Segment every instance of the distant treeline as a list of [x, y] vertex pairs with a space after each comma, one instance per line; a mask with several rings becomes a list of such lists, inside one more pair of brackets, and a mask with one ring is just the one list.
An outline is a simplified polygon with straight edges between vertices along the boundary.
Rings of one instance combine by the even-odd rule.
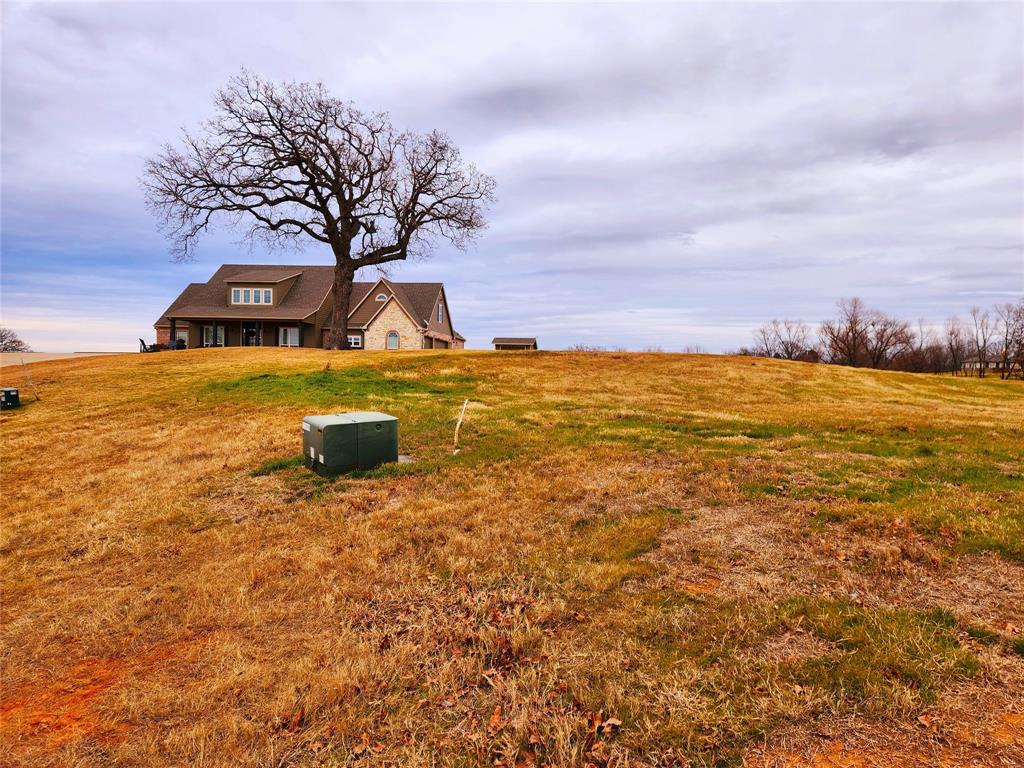
[[753, 346], [740, 349], [738, 354], [851, 366], [916, 372], [949, 373], [983, 376], [996, 375], [1002, 378], [1024, 378], [1024, 300], [999, 304], [989, 309], [972, 308], [967, 319], [951, 316], [940, 329], [921, 320], [914, 324], [878, 310], [868, 308], [860, 298], [838, 301], [836, 318], [824, 321], [816, 330], [799, 320], [775, 319], [755, 330]]

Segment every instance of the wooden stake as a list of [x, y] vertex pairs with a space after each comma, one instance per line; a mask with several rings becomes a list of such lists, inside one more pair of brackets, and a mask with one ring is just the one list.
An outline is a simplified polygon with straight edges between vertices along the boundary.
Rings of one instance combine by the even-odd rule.
[[459, 432], [462, 425], [469, 400], [467, 398], [464, 402], [457, 423], [454, 434], [453, 453], [459, 453], [458, 444]]
[[32, 380], [31, 375], [27, 366], [25, 363], [23, 357], [21, 360], [26, 378], [33, 393], [36, 401], [40, 401], [41, 399]]

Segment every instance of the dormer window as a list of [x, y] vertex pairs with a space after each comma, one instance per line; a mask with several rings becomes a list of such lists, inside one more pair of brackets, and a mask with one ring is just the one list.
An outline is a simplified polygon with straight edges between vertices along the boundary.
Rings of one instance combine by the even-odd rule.
[[380, 302], [385, 302], [388, 300], [389, 296], [383, 293], [380, 293], [382, 294], [378, 294], [375, 298], [375, 301]]
[[231, 288], [231, 304], [236, 305], [269, 305], [273, 304], [273, 289], [248, 288]]

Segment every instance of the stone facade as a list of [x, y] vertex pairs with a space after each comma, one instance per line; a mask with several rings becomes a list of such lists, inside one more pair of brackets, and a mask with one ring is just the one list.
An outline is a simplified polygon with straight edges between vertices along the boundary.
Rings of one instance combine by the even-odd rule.
[[400, 339], [400, 349], [422, 349], [422, 332], [393, 298], [370, 324], [366, 330], [364, 337], [365, 349], [386, 349], [386, 338], [389, 331], [397, 331]]

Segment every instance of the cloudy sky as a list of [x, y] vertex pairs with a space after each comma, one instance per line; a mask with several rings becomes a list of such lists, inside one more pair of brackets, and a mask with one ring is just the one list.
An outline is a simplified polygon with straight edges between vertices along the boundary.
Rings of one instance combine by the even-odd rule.
[[138, 182], [144, 157], [211, 113], [211, 95], [243, 66], [271, 79], [316, 81], [366, 110], [386, 110], [399, 128], [445, 130], [500, 186], [487, 231], [467, 253], [440, 248], [430, 260], [394, 266], [392, 278], [445, 281], [456, 326], [478, 348], [496, 334], [537, 335], [549, 349], [582, 343], [678, 350], [695, 344], [716, 352], [750, 342], [750, 328], [777, 315], [821, 321], [840, 297], [853, 295], [911, 319], [941, 320], [951, 313], [1024, 296], [1024, 4], [704, 4], [416, 5], [189, 3], [17, 4], [2, 5], [2, 319], [40, 351], [130, 349], [187, 282], [205, 280], [221, 262], [331, 263], [322, 247], [280, 255], [238, 244], [238, 233], [223, 229], [201, 243], [195, 263], [175, 265], [143, 204]]

